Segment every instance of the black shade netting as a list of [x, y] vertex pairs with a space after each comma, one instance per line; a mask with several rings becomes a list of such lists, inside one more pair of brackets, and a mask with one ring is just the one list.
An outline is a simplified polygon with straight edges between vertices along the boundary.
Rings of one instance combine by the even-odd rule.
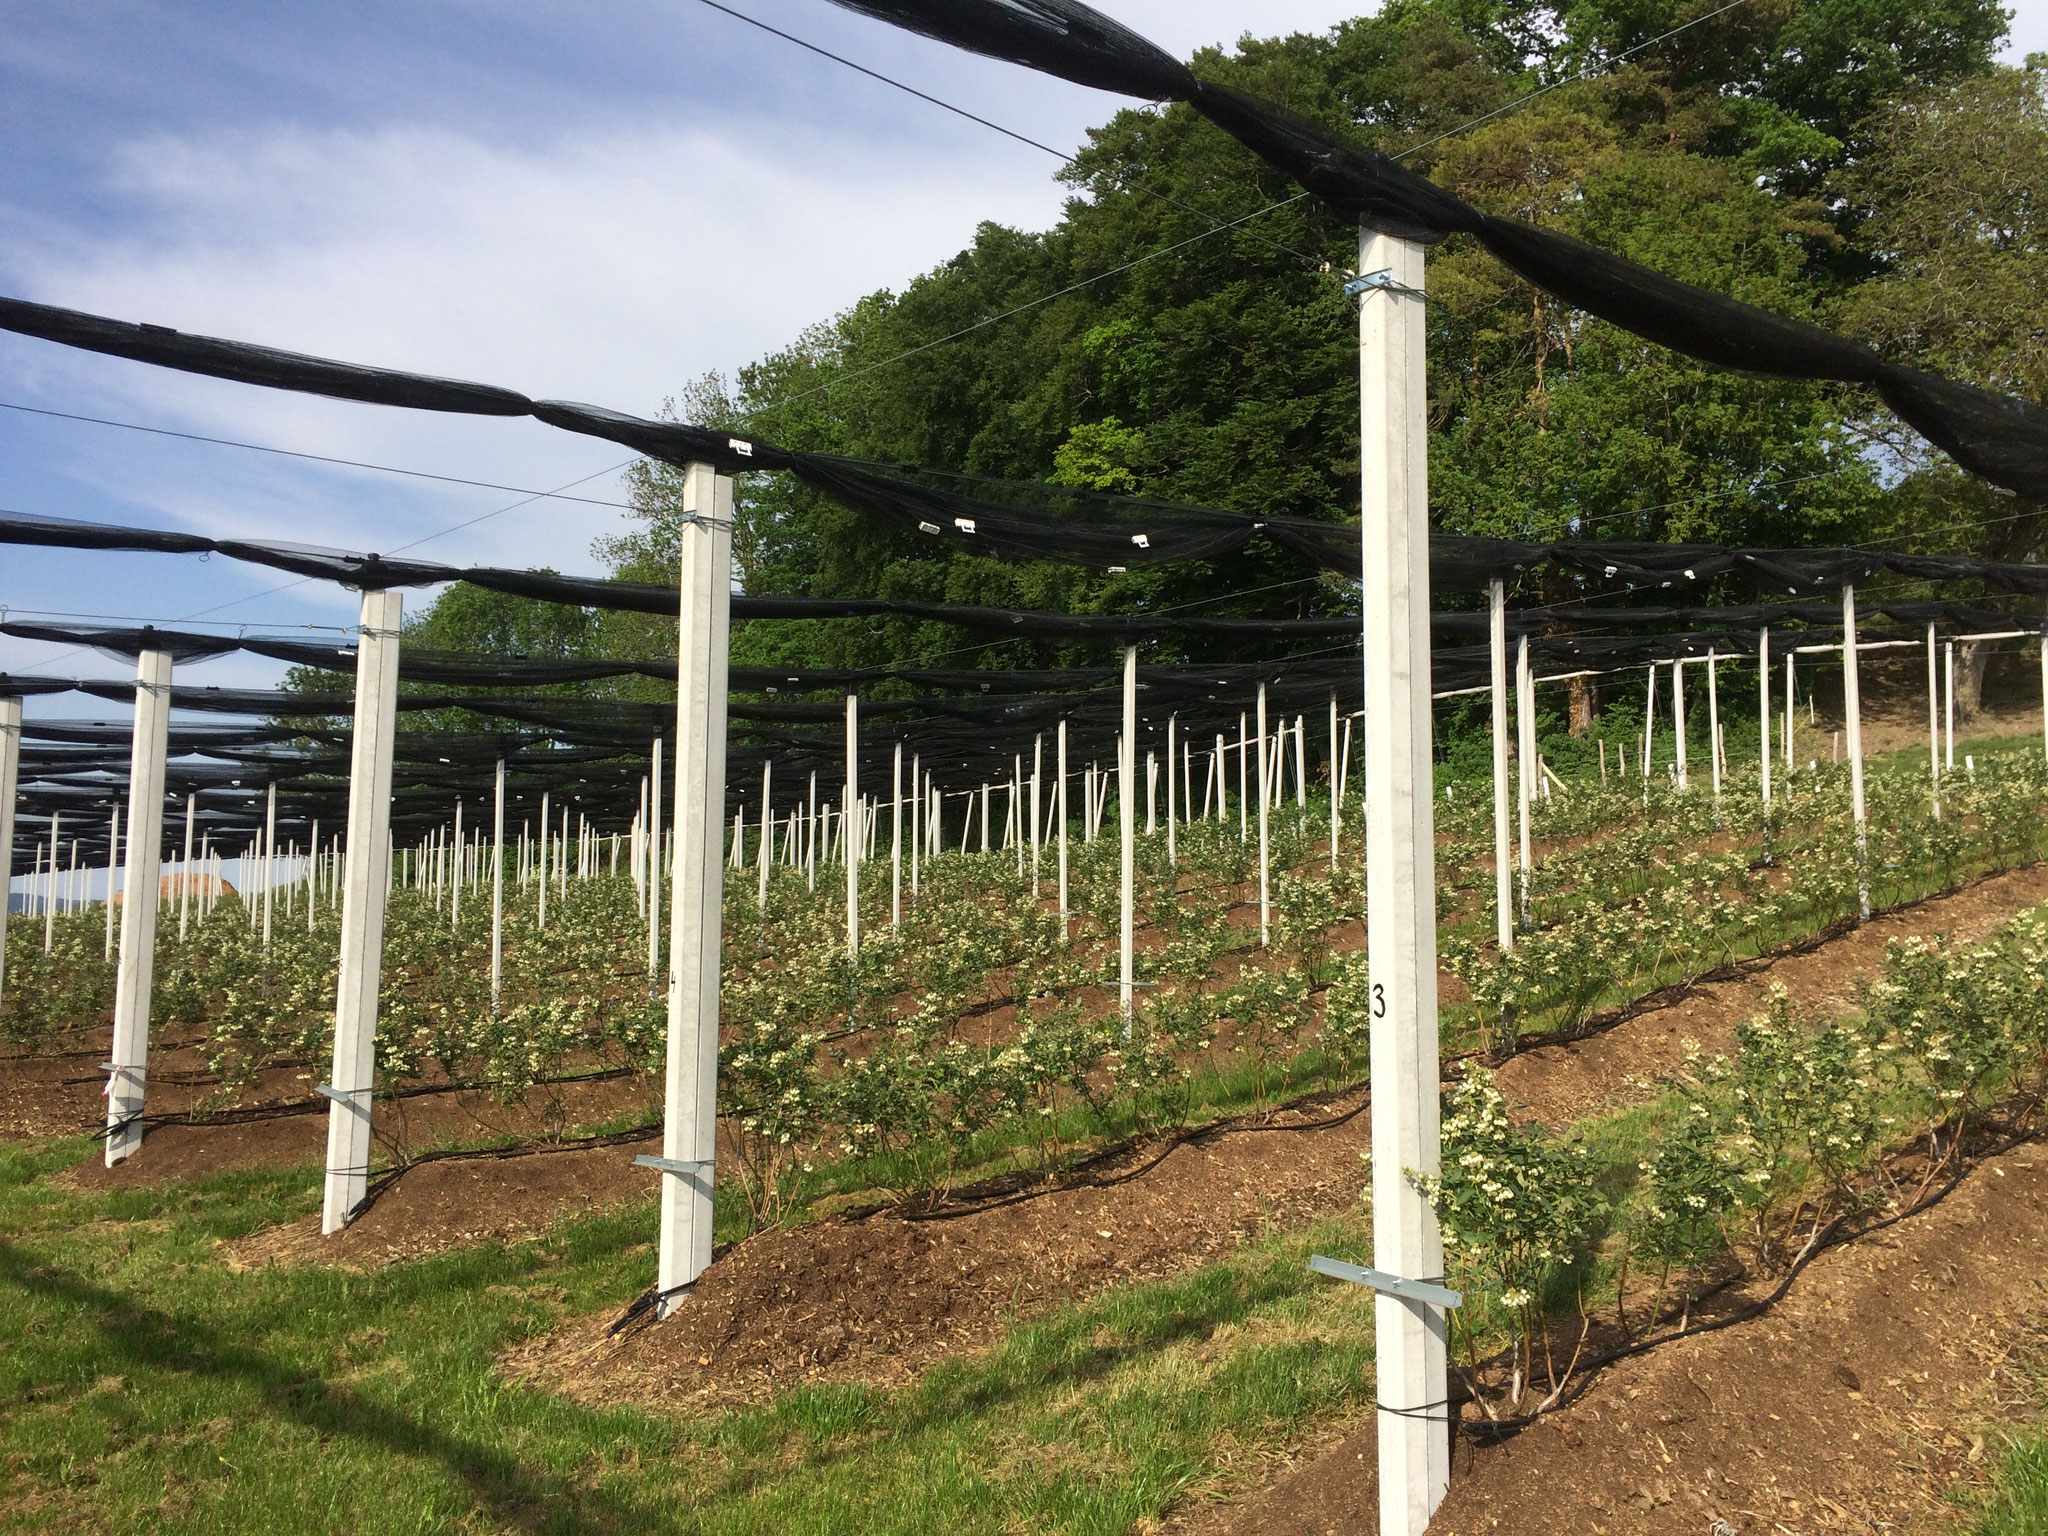
[[1970, 471], [2029, 498], [2048, 498], [2048, 412], [2033, 403], [1891, 364], [1860, 342], [1671, 278], [1558, 232], [1486, 214], [1388, 157], [1277, 105], [1196, 78], [1167, 55], [1079, 0], [834, 0], [843, 6], [966, 48], [1129, 97], [1181, 99], [1336, 211], [1384, 233], [1424, 242], [1469, 233], [1519, 276], [1560, 299], [1644, 338], [1710, 364], [1773, 377], [1838, 380], [1874, 386], [1892, 411]]

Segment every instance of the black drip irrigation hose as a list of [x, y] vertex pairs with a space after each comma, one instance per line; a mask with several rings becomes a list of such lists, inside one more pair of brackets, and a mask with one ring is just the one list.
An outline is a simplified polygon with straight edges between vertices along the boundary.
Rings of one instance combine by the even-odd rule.
[[497, 1148], [467, 1149], [454, 1148], [430, 1151], [409, 1157], [371, 1182], [362, 1198], [348, 1215], [350, 1225], [367, 1212], [377, 1200], [409, 1172], [428, 1163], [463, 1160], [502, 1160], [631, 1144], [652, 1139], [662, 1132], [661, 1122], [649, 1122], [626, 1130], [549, 1142], [523, 1142]]

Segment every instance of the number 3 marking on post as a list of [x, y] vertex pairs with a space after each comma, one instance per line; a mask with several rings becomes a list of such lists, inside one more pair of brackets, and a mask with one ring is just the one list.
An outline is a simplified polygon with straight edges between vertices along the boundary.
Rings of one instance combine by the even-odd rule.
[[1376, 1018], [1382, 1018], [1386, 1016], [1387, 1010], [1384, 985], [1375, 983], [1371, 986], [1372, 1016]]

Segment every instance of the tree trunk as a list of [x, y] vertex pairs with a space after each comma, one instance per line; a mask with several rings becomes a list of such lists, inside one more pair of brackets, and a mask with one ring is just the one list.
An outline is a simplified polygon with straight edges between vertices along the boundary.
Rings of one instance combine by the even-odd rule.
[[1583, 736], [1592, 729], [1599, 701], [1596, 679], [1584, 677], [1570, 679], [1569, 706], [1569, 734], [1574, 737]]
[[1955, 702], [1958, 722], [1974, 719], [1981, 711], [1984, 681], [1990, 654], [1983, 642], [1964, 642], [1958, 646], [1955, 680]]

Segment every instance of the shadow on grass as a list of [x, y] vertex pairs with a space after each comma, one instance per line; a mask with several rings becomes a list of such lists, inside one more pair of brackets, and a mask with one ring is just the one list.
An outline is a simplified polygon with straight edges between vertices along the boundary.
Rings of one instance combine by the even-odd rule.
[[0, 1282], [71, 1306], [100, 1332], [108, 1350], [136, 1367], [200, 1374], [253, 1389], [266, 1409], [319, 1435], [354, 1440], [407, 1458], [436, 1460], [488, 1510], [493, 1521], [506, 1530], [563, 1533], [651, 1533], [671, 1528], [644, 1510], [624, 1504], [585, 1483], [532, 1475], [505, 1452], [455, 1435], [228, 1340], [206, 1323], [136, 1304], [126, 1296], [30, 1256], [14, 1244], [0, 1238]]

